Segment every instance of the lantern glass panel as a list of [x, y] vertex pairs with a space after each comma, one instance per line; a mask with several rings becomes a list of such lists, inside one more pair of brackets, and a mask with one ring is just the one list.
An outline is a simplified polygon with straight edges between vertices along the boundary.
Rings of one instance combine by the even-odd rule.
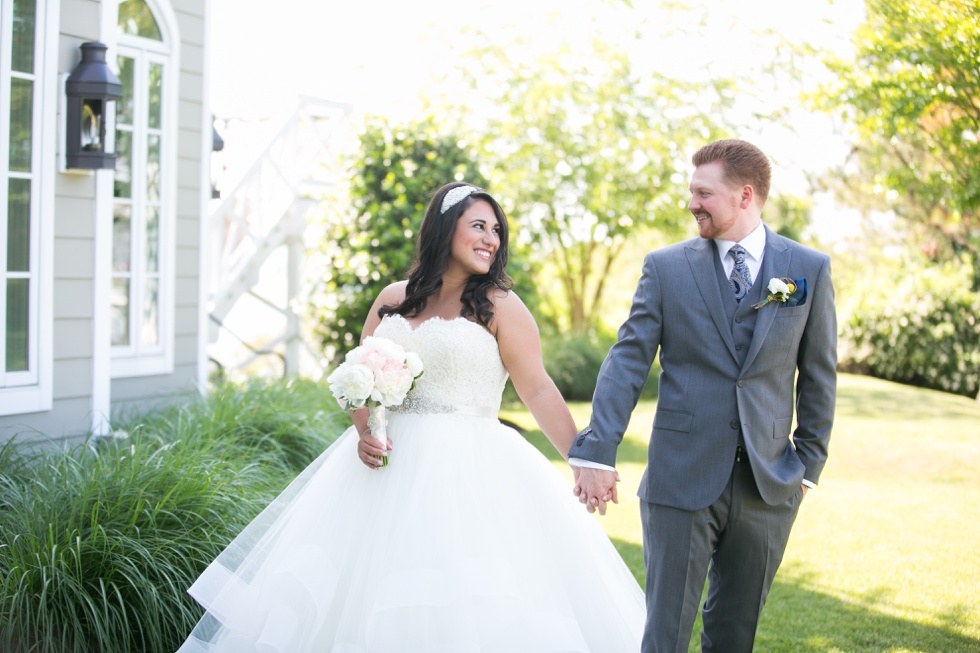
[[103, 103], [102, 99], [83, 98], [81, 116], [80, 145], [83, 152], [102, 152], [104, 147], [102, 138], [103, 126]]

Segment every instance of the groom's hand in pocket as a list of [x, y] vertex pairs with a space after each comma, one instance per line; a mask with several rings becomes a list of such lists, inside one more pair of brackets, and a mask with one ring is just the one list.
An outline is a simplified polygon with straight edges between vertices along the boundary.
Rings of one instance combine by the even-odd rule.
[[576, 483], [573, 492], [585, 506], [590, 513], [598, 511], [600, 515], [605, 515], [608, 502], [618, 503], [617, 484], [619, 478], [617, 472], [584, 467], [578, 469], [576, 476]]

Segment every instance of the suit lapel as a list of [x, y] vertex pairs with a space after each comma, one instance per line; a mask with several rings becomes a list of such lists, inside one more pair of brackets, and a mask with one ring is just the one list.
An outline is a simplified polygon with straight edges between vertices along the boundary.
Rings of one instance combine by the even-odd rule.
[[[791, 252], [770, 229], [766, 226], [766, 246], [762, 265], [757, 283], [762, 283], [766, 287], [772, 277], [787, 277], [791, 259]], [[759, 309], [750, 345], [742, 369], [747, 370], [761, 349], [776, 316], [779, 304], [775, 303]], [[768, 292], [765, 288], [761, 297], [764, 298]]]
[[712, 241], [704, 239], [697, 239], [685, 250], [693, 277], [703, 300], [716, 327], [732, 357], [737, 361], [734, 339], [722, 302], [713, 258], [717, 255]]

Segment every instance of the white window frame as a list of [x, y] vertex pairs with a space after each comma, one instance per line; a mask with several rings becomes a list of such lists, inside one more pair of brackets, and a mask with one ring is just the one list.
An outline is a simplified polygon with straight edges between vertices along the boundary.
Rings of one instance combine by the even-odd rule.
[[[179, 104], [179, 54], [175, 17], [166, 4], [145, 0], [154, 15], [161, 32], [162, 42], [117, 32], [116, 55], [134, 58], [136, 67], [134, 71], [135, 95], [139, 104], [148, 98], [146, 83], [150, 63], [163, 65], [160, 147], [160, 193], [159, 220], [160, 249], [158, 253], [159, 278], [158, 299], [160, 314], [159, 345], [147, 346], [141, 344], [139, 327], [142, 323], [145, 252], [145, 215], [134, 205], [131, 215], [133, 247], [130, 254], [132, 262], [131, 279], [141, 282], [130, 306], [130, 344], [112, 346], [111, 378], [121, 378], [172, 373], [174, 368], [175, 276], [175, 257], [176, 193], [177, 111]], [[145, 119], [145, 105], [138, 104], [138, 115], [133, 134], [132, 181], [134, 199], [145, 191], [146, 170], [144, 166], [147, 128], [139, 122]], [[115, 55], [110, 65], [115, 66]]]
[[[60, 3], [56, 0], [36, 0], [35, 31], [35, 58], [32, 151], [31, 173], [22, 177], [31, 179], [31, 238], [29, 271], [25, 277], [31, 279], [29, 301], [28, 332], [28, 371], [8, 372], [0, 367], [0, 415], [14, 415], [51, 410], [53, 401], [52, 367], [53, 363], [53, 253], [54, 197], [57, 143], [58, 91], [57, 48]], [[0, 190], [0, 201], [5, 224], [8, 188], [6, 182], [9, 172], [9, 93], [0, 92], [0, 119], [7, 121], [0, 133], [0, 170], [4, 172]], [[0, 0], [3, 45], [0, 49], [0, 84], [7, 88], [12, 75], [9, 42], [13, 0]], [[0, 263], [5, 269], [6, 247], [6, 226], [0, 226]], [[6, 323], [0, 325], [0, 356], [4, 356]], [[0, 306], [6, 306], [6, 283], [0, 285]]]

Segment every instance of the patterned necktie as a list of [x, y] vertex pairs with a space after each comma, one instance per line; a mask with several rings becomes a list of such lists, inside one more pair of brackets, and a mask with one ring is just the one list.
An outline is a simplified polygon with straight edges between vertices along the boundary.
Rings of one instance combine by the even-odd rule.
[[736, 244], [729, 250], [729, 254], [734, 258], [735, 262], [734, 266], [729, 277], [729, 282], [733, 290], [737, 301], [740, 303], [752, 286], [752, 281], [751, 274], [745, 261], [746, 251], [742, 246]]

